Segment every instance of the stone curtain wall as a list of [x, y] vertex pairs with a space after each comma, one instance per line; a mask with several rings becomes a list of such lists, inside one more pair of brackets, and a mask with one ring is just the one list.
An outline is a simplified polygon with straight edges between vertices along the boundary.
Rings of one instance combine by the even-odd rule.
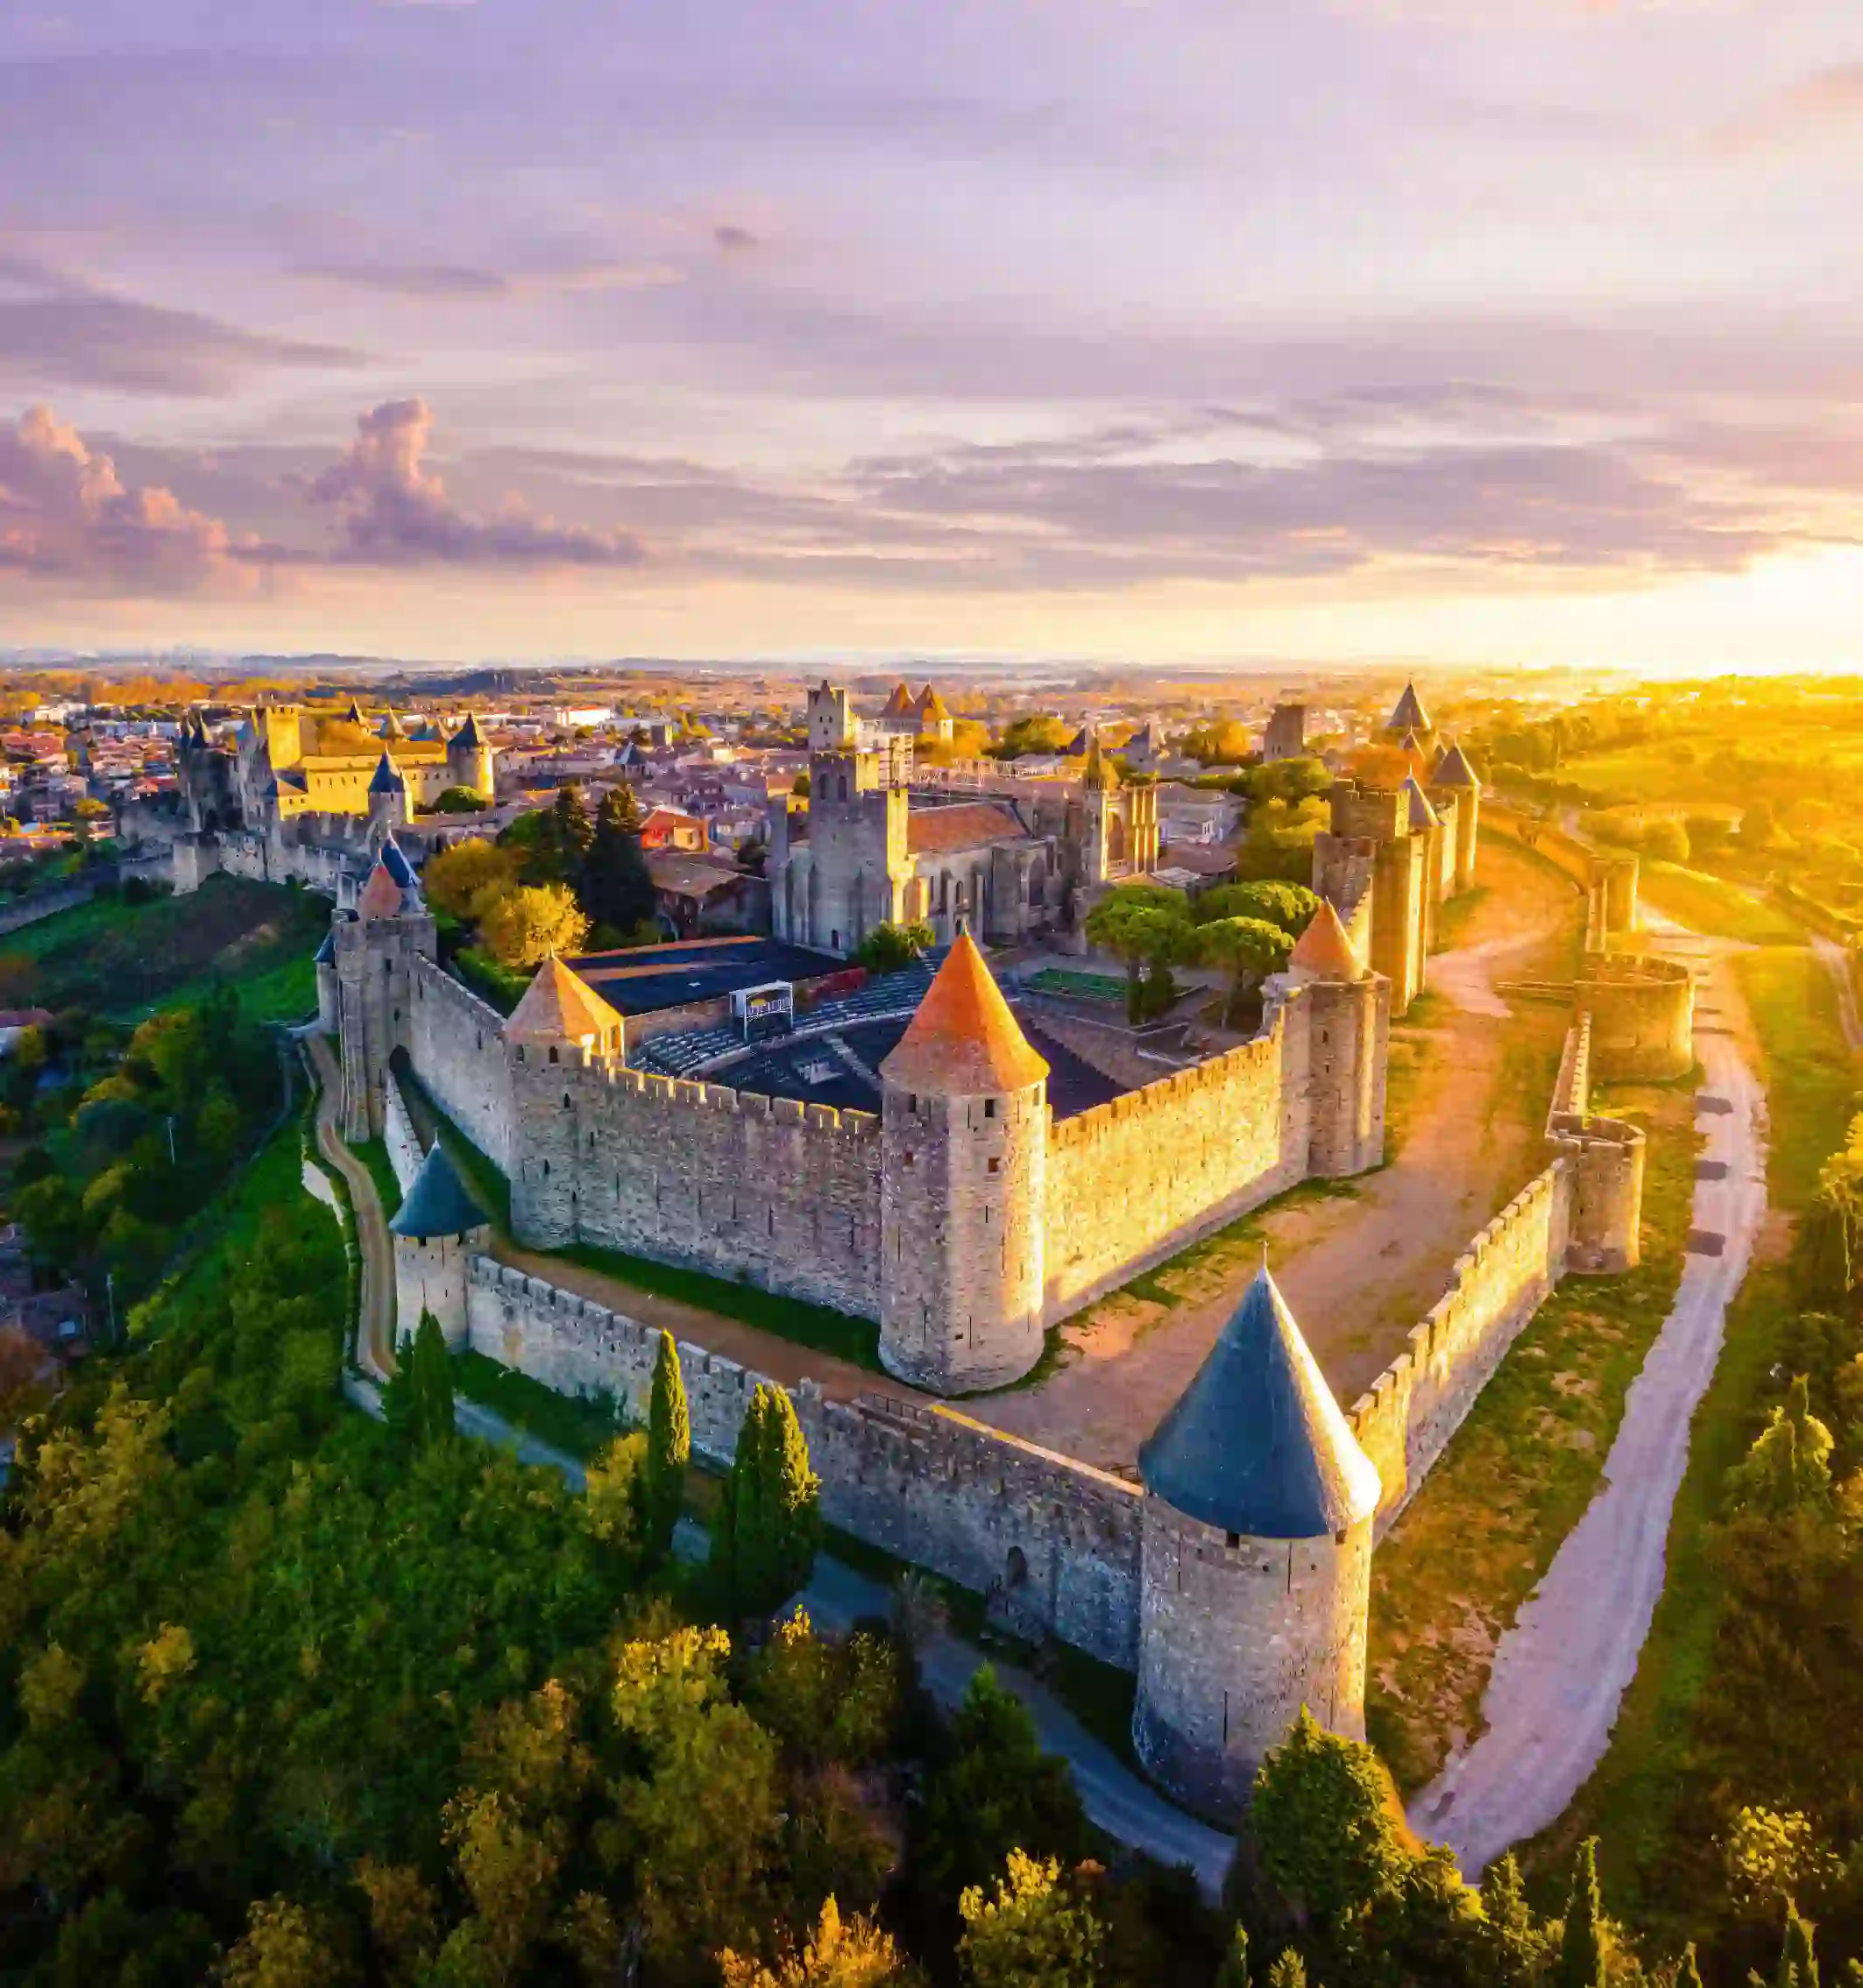
[[410, 1119], [401, 1091], [392, 1072], [384, 1072], [384, 1142], [392, 1169], [403, 1195], [407, 1194], [421, 1168], [423, 1155]]
[[[998, 1601], [1012, 1623], [1059, 1638], [1128, 1670], [1137, 1666], [1142, 1493], [1126, 1482], [939, 1408], [924, 1409], [882, 1397], [832, 1402], [808, 1382], [793, 1391], [830, 1524]], [[640, 1323], [479, 1256], [468, 1268], [469, 1342], [474, 1349], [564, 1394], [612, 1394], [630, 1420], [646, 1419], [659, 1334]], [[689, 1344], [679, 1345], [695, 1453], [716, 1467], [730, 1462], [743, 1417], [761, 1376]]]
[[[522, 1088], [522, 1143], [528, 1153], [553, 1131], [531, 1119], [560, 1112], [563, 1095], [570, 1097], [577, 1145], [572, 1183], [574, 1233], [588, 1242], [676, 1263], [872, 1319], [879, 1316], [881, 1121], [875, 1115], [653, 1075], [615, 1064], [564, 1068], [564, 1084]], [[532, 1200], [541, 1185], [520, 1172], [514, 1196]], [[520, 1157], [520, 1170], [541, 1165], [535, 1157]]]
[[1273, 1008], [1256, 1039], [1052, 1126], [1047, 1165], [1045, 1313], [1050, 1321], [1077, 1309], [1107, 1289], [1306, 1178], [1308, 1171], [1307, 1012], [1298, 990]]
[[1566, 1268], [1587, 1274], [1616, 1274], [1633, 1267], [1640, 1260], [1640, 1208], [1647, 1154], [1645, 1133], [1628, 1122], [1591, 1114], [1590, 1097], [1593, 1034], [1592, 1016], [1582, 1013], [1568, 1033], [1547, 1128], [1548, 1142], [1570, 1166]]
[[1406, 1348], [1349, 1410], [1347, 1418], [1382, 1477], [1379, 1529], [1389, 1525], [1424, 1479], [1524, 1327], [1556, 1285], [1564, 1270], [1572, 1194], [1569, 1162], [1560, 1158], [1530, 1183], [1476, 1238], [1454, 1267], [1449, 1289], [1411, 1333]]
[[421, 1086], [458, 1130], [508, 1174], [512, 1171], [515, 1111], [506, 1048], [502, 1037], [502, 1016], [431, 960], [417, 958], [411, 964], [411, 999], [399, 1029]]
[[1595, 1073], [1603, 1080], [1667, 1079], [1684, 1075], [1694, 1065], [1692, 1033], [1694, 983], [1688, 966], [1658, 957], [1589, 958], [1576, 992], [1576, 1001], [1590, 1015], [1591, 1062]]

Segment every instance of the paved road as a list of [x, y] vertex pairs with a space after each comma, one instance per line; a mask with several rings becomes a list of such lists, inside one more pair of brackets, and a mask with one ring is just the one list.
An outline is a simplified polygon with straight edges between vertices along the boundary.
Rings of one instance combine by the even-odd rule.
[[341, 1173], [348, 1187], [357, 1226], [361, 1258], [361, 1317], [358, 1336], [357, 1359], [369, 1371], [383, 1376], [393, 1371], [396, 1298], [393, 1245], [372, 1174], [344, 1143], [337, 1126], [341, 1106], [341, 1079], [328, 1036], [314, 1032], [302, 1037], [321, 1089], [315, 1125], [319, 1152]]
[[1704, 1000], [1719, 1014], [1697, 1034], [1704, 1075], [1697, 1123], [1707, 1138], [1703, 1158], [1725, 1166], [1724, 1178], [1697, 1179], [1692, 1224], [1700, 1235], [1723, 1238], [1720, 1255], [1690, 1249], [1673, 1308], [1631, 1390], [1599, 1490], [1498, 1649], [1482, 1710], [1486, 1730], [1411, 1806], [1410, 1821], [1420, 1834], [1449, 1845], [1470, 1878], [1509, 1846], [1546, 1828], [1563, 1811], [1602, 1757], [1662, 1589], [1670, 1513], [1687, 1464], [1692, 1415], [1716, 1369], [1727, 1306], [1739, 1288], [1765, 1211], [1766, 1098], [1741, 1046], [1742, 1034], [1718, 1019], [1741, 1011], [1725, 948], [1713, 948], [1670, 927], [1661, 949], [1700, 966], [1711, 958]]

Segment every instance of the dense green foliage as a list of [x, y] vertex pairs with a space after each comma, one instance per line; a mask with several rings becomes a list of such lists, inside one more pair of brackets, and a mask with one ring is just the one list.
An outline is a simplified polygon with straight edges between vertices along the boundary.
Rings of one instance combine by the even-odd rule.
[[883, 921], [868, 931], [854, 956], [858, 963], [871, 972], [880, 973], [896, 972], [911, 964], [932, 947], [935, 936], [930, 925], [923, 923], [894, 923]]
[[819, 1539], [818, 1482], [810, 1468], [805, 1443], [790, 1397], [786, 1390], [764, 1383], [757, 1387], [740, 1432], [732, 1469], [713, 1533], [712, 1555], [730, 1609], [736, 1617], [766, 1616], [776, 1610], [806, 1582]]
[[661, 1332], [650, 1399], [643, 1494], [645, 1539], [655, 1559], [662, 1560], [670, 1551], [674, 1530], [684, 1503], [691, 1447], [689, 1407], [676, 1346], [669, 1333]]

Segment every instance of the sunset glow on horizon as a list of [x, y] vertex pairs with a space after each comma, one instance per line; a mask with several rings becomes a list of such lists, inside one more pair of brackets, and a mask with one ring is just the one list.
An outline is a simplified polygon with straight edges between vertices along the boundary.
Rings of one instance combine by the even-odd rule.
[[206, 0], [100, 0], [78, 11], [30, 4], [0, 18], [0, 646], [348, 651], [427, 658], [967, 656], [1154, 664], [1511, 663], [1670, 674], [1863, 669], [1863, 270], [1850, 247], [1863, 174], [1863, 22], [1838, 6], [1527, 0], [1276, 0], [1245, 9], [1200, 0], [962, 0], [936, 8], [705, 0], [680, 8], [537, 0], [242, 11]]

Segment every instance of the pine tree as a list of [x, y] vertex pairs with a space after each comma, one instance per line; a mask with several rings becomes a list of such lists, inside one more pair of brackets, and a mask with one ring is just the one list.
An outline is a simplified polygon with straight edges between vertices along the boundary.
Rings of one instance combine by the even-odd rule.
[[625, 784], [607, 790], [600, 803], [583, 874], [581, 902], [591, 918], [626, 937], [653, 918], [655, 895], [641, 844], [641, 815], [633, 790]]
[[1283, 1951], [1271, 1970], [1266, 1988], [1308, 1988], [1308, 1978], [1303, 1960], [1293, 1949]]
[[1776, 1988], [1819, 1988], [1819, 1970], [1814, 1949], [1812, 1926], [1800, 1916], [1795, 1902], [1788, 1899], [1783, 1944]]
[[395, 1350], [395, 1367], [379, 1391], [384, 1421], [392, 1437], [399, 1443], [410, 1446], [414, 1442], [415, 1406], [412, 1334], [401, 1334]]
[[647, 1544], [649, 1555], [655, 1561], [665, 1560], [682, 1506], [691, 1451], [691, 1433], [689, 1408], [676, 1344], [669, 1334], [662, 1331], [649, 1405], [648, 1438], [644, 1489]]
[[1605, 1970], [1603, 1948], [1601, 1900], [1596, 1865], [1597, 1837], [1589, 1837], [1581, 1843], [1575, 1862], [1559, 1955], [1554, 1970], [1552, 1988], [1604, 1988]]
[[1691, 1942], [1685, 1949], [1676, 1965], [1672, 1988], [1704, 1988], [1697, 1964], [1695, 1946]]
[[423, 1308], [407, 1362], [412, 1397], [411, 1432], [416, 1446], [424, 1448], [450, 1440], [455, 1431], [453, 1384], [450, 1362], [439, 1323], [432, 1312]]
[[549, 816], [547, 839], [556, 876], [575, 891], [580, 888], [592, 839], [591, 825], [579, 789], [571, 784], [560, 789]]

